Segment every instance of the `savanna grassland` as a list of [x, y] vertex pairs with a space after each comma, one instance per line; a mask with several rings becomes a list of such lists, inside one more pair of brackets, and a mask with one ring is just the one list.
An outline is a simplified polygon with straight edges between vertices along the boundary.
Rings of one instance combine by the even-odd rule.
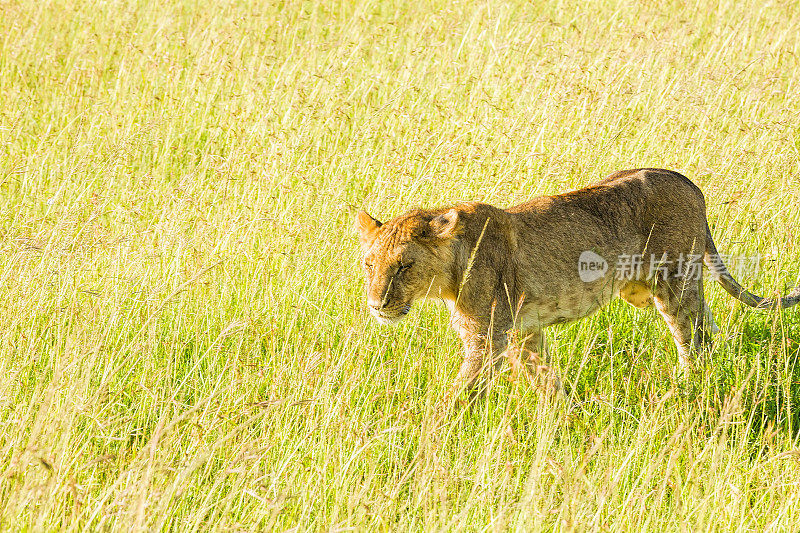
[[800, 9], [795, 1], [622, 2], [565, 0], [542, 2], [197, 2], [0, 0], [0, 530], [348, 531], [353, 530], [798, 531], [800, 520], [800, 309], [761, 313], [744, 307], [709, 280], [705, 286], [722, 333], [688, 380], [675, 378], [676, 353], [669, 332], [657, 315], [617, 302], [581, 322], [549, 330], [548, 340], [574, 407], [550, 400], [528, 384], [500, 375], [487, 395], [438, 428], [430, 416], [458, 367], [461, 348], [441, 303], [419, 304], [397, 329], [380, 328], [366, 313], [353, 216], [362, 207], [383, 220], [409, 208], [476, 200], [503, 206], [587, 184], [614, 170], [647, 166], [680, 169], [704, 190], [716, 245], [728, 255], [761, 255], [761, 266], [739, 280], [757, 293], [772, 295], [794, 286], [800, 269]]

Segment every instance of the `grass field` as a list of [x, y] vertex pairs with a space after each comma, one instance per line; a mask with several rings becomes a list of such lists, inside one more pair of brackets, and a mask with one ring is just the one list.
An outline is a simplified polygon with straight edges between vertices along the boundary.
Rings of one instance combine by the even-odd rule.
[[175, 7], [164, 1], [0, 1], [0, 530], [349, 531], [353, 530], [798, 531], [800, 521], [800, 310], [758, 312], [745, 308], [710, 281], [705, 285], [723, 335], [687, 381], [672, 378], [677, 354], [662, 320], [618, 301], [582, 322], [549, 330], [548, 339], [576, 410], [569, 412], [527, 385], [500, 378], [486, 397], [435, 430], [429, 416], [456, 373], [461, 349], [441, 303], [419, 304], [398, 328], [380, 328], [366, 313], [352, 214], [362, 206], [383, 220], [413, 207], [477, 200], [503, 206], [587, 184], [615, 170], [645, 166], [680, 169], [705, 191], [716, 245], [727, 254], [762, 256], [761, 269], [739, 280], [761, 295], [787, 291], [797, 281], [800, 263], [800, 12], [795, 1], [545, 2], [197, 2]]

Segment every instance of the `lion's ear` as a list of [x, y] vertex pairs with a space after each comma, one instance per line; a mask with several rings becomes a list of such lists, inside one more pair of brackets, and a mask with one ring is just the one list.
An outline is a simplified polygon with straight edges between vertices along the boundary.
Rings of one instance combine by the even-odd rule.
[[455, 236], [459, 222], [459, 214], [457, 210], [453, 208], [443, 214], [436, 216], [431, 220], [430, 225], [435, 235], [441, 238], [449, 238]]
[[377, 229], [383, 224], [366, 213], [363, 209], [356, 214], [355, 221], [355, 227], [358, 232], [361, 245], [363, 250], [367, 250], [374, 240]]

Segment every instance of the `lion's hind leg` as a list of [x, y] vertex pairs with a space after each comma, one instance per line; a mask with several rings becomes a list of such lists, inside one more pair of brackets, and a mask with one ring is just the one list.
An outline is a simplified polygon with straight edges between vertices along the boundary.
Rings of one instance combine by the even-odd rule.
[[702, 279], [674, 278], [667, 279], [661, 278], [653, 287], [653, 300], [656, 308], [666, 323], [673, 337], [678, 353], [678, 360], [680, 369], [684, 374], [693, 368], [693, 355], [701, 350], [704, 344], [710, 341], [710, 334], [716, 327], [703, 297], [702, 284]]
[[698, 323], [696, 327], [697, 334], [699, 335], [699, 341], [705, 350], [710, 351], [713, 347], [713, 337], [719, 333], [719, 329], [715, 321], [710, 307], [704, 297], [702, 282], [700, 282], [698, 289], [702, 306], [702, 312], [698, 319]]

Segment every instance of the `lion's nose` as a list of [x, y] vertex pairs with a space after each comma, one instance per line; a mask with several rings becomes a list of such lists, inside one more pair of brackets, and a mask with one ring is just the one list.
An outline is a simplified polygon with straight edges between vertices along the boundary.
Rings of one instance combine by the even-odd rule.
[[368, 303], [367, 301], [369, 307], [375, 310], [381, 310], [384, 306], [381, 301], [377, 300], [368, 300]]

